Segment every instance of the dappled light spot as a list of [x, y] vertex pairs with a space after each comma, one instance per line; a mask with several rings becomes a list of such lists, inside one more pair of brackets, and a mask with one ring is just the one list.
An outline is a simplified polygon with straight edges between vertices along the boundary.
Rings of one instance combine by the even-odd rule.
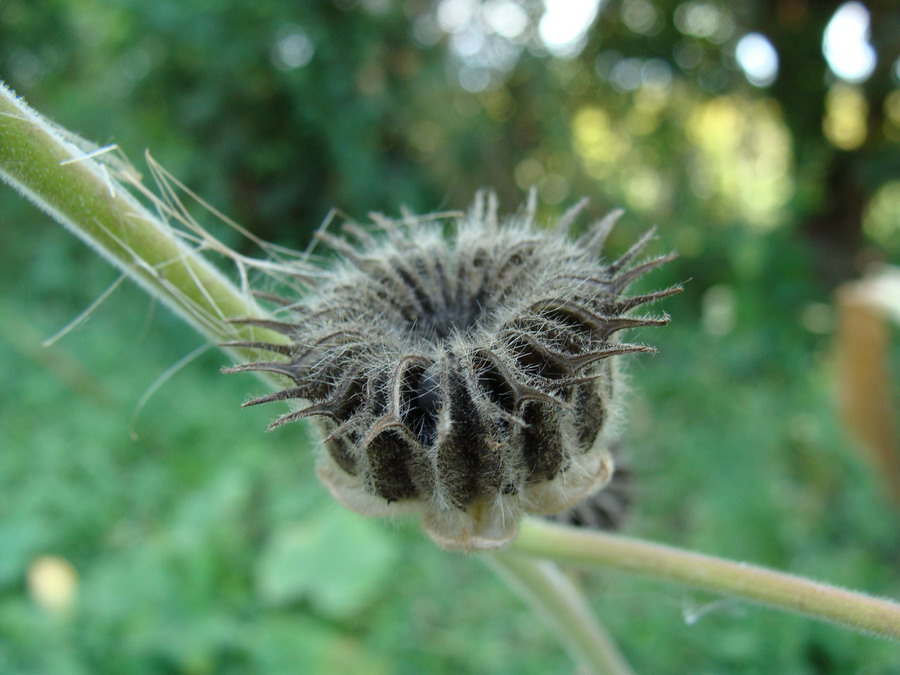
[[822, 49], [830, 68], [839, 78], [852, 83], [861, 83], [868, 79], [874, 70], [877, 62], [877, 55], [869, 40], [870, 13], [863, 3], [853, 1], [842, 4], [836, 11], [825, 30], [823, 37]]
[[546, 10], [540, 21], [538, 28], [539, 35], [544, 46], [553, 54], [557, 56], [574, 56], [581, 50], [587, 32], [596, 17], [600, 4], [600, 0], [544, 0]]
[[749, 82], [755, 86], [764, 87], [773, 83], [777, 77], [779, 62], [777, 51], [766, 37], [759, 33], [750, 33], [742, 38], [736, 46], [735, 55], [738, 62]]
[[702, 297], [702, 305], [701, 322], [707, 333], [716, 336], [723, 336], [729, 333], [735, 328], [737, 312], [737, 297], [733, 287], [723, 284], [717, 284], [706, 290]]
[[884, 133], [887, 139], [896, 142], [900, 141], [900, 89], [895, 89], [885, 98], [884, 107]]
[[704, 51], [702, 47], [696, 40], [690, 39], [683, 39], [674, 44], [673, 51], [673, 57], [678, 66], [684, 70], [690, 70], [699, 66], [704, 61]]
[[538, 191], [541, 198], [544, 202], [551, 204], [557, 204], [563, 201], [569, 194], [570, 189], [568, 180], [564, 177], [555, 173], [548, 173], [541, 178], [537, 185]]
[[27, 574], [27, 581], [29, 592], [33, 600], [44, 610], [55, 614], [64, 613], [70, 609], [74, 602], [78, 585], [78, 574], [72, 565], [66, 559], [56, 556], [42, 556], [35, 559], [29, 566]]
[[525, 45], [532, 37], [527, 13], [519, 4], [510, 0], [496, 0], [480, 3], [469, 0], [441, 0], [434, 11], [424, 13], [415, 20], [413, 28], [414, 37], [421, 44], [430, 46], [440, 41], [442, 32], [449, 36], [448, 46], [459, 84], [465, 91], [476, 93], [495, 88], [517, 64]]
[[542, 163], [537, 159], [533, 157], [526, 157], [517, 164], [514, 170], [514, 176], [517, 186], [523, 190], [528, 190], [539, 181], [544, 174], [544, 169]]
[[663, 24], [659, 12], [650, 0], [626, 0], [621, 4], [620, 12], [623, 23], [632, 31], [639, 34], [649, 35], [658, 34]]
[[853, 150], [861, 146], [866, 140], [867, 130], [868, 104], [861, 89], [857, 86], [840, 83], [836, 83], [829, 89], [825, 102], [825, 116], [823, 120], [823, 132], [828, 141], [838, 148], [845, 150]]
[[626, 136], [614, 130], [608, 113], [598, 106], [583, 107], [577, 112], [572, 122], [573, 139], [576, 151], [582, 158], [586, 170], [592, 177], [600, 179], [610, 175], [617, 161], [630, 150], [630, 142]]
[[778, 223], [792, 191], [789, 169], [791, 160], [791, 141], [777, 105], [771, 99], [752, 100], [733, 95], [716, 98], [694, 110], [687, 126], [688, 135], [697, 148], [696, 162], [691, 168], [691, 188], [698, 197], [708, 199], [720, 206], [724, 212], [737, 213], [750, 224], [762, 228], [770, 228]]
[[734, 30], [734, 20], [731, 14], [726, 8], [704, 0], [694, 0], [677, 6], [674, 15], [675, 26], [682, 34], [694, 37], [707, 39], [718, 44], [725, 42], [732, 34]]
[[292, 70], [303, 66], [309, 63], [313, 56], [315, 49], [306, 32], [299, 25], [291, 24], [280, 28], [276, 37], [276, 41], [272, 51], [271, 58], [274, 65], [281, 70]]
[[623, 58], [621, 54], [615, 50], [604, 50], [597, 58], [595, 62], [595, 72], [600, 79], [609, 83], [616, 89], [622, 92], [628, 92], [646, 90], [653, 90], [660, 93], [667, 93], [671, 89], [673, 77], [671, 67], [667, 61], [658, 58], [644, 59], [634, 57]]
[[885, 247], [892, 247], [895, 251], [900, 249], [900, 179], [886, 183], [875, 193], [864, 215], [863, 226], [865, 233], [876, 243]]
[[501, 1], [486, 2], [482, 11], [486, 22], [491, 29], [499, 35], [508, 39], [516, 39], [524, 32], [528, 25], [528, 16], [521, 6], [511, 0], [499, 0]]
[[622, 91], [633, 91], [639, 88], [642, 82], [641, 69], [642, 63], [640, 59], [634, 58], [624, 58], [617, 62], [612, 68], [610, 80], [614, 87]]
[[666, 187], [659, 173], [649, 167], [637, 167], [630, 172], [625, 183], [625, 192], [629, 207], [642, 212], [647, 212], [656, 209], [667, 195]]

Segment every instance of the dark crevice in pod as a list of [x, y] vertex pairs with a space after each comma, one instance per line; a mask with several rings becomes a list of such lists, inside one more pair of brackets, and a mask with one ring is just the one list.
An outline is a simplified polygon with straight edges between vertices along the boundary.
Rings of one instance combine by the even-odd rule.
[[332, 438], [325, 442], [327, 451], [331, 457], [338, 465], [342, 469], [352, 476], [357, 475], [357, 469], [356, 462], [349, 450], [347, 442], [341, 438]]
[[393, 292], [403, 285], [402, 280], [394, 278], [379, 266], [372, 265], [366, 271], [371, 281], [369, 285], [374, 296], [379, 300], [382, 309], [396, 314], [404, 320], [411, 323], [417, 320], [420, 311], [409, 299], [406, 293], [399, 293]]
[[559, 299], [550, 299], [536, 303], [531, 307], [541, 315], [554, 320], [563, 324], [573, 331], [590, 335], [602, 335], [607, 329], [604, 319], [578, 303], [569, 300]]
[[483, 269], [485, 264], [488, 260], [487, 252], [480, 247], [472, 251], [465, 252], [469, 255], [467, 259], [461, 257], [458, 263], [455, 280], [455, 294], [454, 303], [460, 316], [467, 317], [466, 325], [473, 325], [480, 312], [479, 296], [483, 293], [484, 280], [485, 275]]
[[571, 374], [571, 368], [567, 366], [562, 355], [555, 354], [546, 347], [538, 342], [536, 338], [526, 334], [513, 335], [509, 342], [516, 359], [523, 371], [543, 379], [556, 380], [564, 378]]
[[506, 296], [517, 287], [525, 276], [533, 273], [533, 267], [528, 264], [534, 253], [537, 243], [533, 241], [525, 241], [514, 246], [508, 250], [504, 259], [498, 264], [497, 269], [491, 284], [492, 300], [495, 306], [505, 300]]
[[428, 365], [423, 362], [416, 362], [405, 369], [401, 386], [401, 399], [402, 421], [417, 437], [424, 447], [431, 447], [435, 441], [437, 430], [438, 411], [441, 403], [438, 378], [434, 364]]
[[340, 407], [336, 412], [335, 417], [339, 422], [345, 422], [359, 412], [365, 403], [365, 397], [364, 393], [367, 381], [359, 376], [350, 380], [342, 394], [342, 403]]
[[494, 359], [485, 356], [486, 350], [483, 350], [473, 358], [472, 364], [478, 386], [491, 402], [506, 412], [515, 413], [516, 404], [515, 385], [507, 379]]
[[436, 313], [431, 296], [427, 291], [420, 275], [415, 272], [410, 270], [397, 259], [395, 259], [396, 265], [396, 272], [402, 280], [411, 294], [421, 307], [421, 319], [427, 320], [433, 317]]

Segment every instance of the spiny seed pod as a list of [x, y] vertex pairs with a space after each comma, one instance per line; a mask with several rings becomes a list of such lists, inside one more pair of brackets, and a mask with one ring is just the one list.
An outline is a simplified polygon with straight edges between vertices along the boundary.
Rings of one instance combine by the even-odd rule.
[[606, 484], [614, 471], [609, 446], [620, 407], [620, 385], [612, 357], [653, 348], [616, 341], [620, 330], [667, 324], [668, 317], [627, 316], [633, 308], [677, 292], [680, 288], [629, 297], [622, 294], [637, 277], [675, 257], [668, 255], [632, 264], [653, 234], [651, 230], [616, 262], [601, 264], [598, 255], [621, 211], [610, 214], [576, 241], [569, 238], [569, 229], [585, 201], [565, 214], [554, 229], [536, 229], [533, 197], [521, 214], [499, 224], [495, 197], [480, 195], [469, 213], [455, 224], [455, 236], [449, 241], [433, 219], [407, 219], [399, 224], [377, 216], [374, 229], [347, 223], [343, 229], [355, 242], [321, 233], [317, 236], [339, 254], [336, 263], [321, 273], [308, 297], [289, 303], [290, 323], [246, 319], [242, 322], [286, 333], [292, 345], [244, 343], [285, 355], [284, 360], [246, 364], [228, 371], [271, 371], [291, 377], [295, 386], [247, 402], [245, 406], [296, 398], [309, 404], [276, 420], [270, 428], [314, 416], [325, 436], [317, 473], [337, 499], [352, 510], [372, 516], [420, 511], [426, 532], [440, 545], [451, 549], [482, 550], [500, 547], [514, 537], [522, 513], [555, 514], [572, 506]]

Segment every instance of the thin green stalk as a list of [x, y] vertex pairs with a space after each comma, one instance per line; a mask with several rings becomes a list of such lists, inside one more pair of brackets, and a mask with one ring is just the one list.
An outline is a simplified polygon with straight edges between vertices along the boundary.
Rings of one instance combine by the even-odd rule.
[[646, 575], [656, 579], [684, 584], [702, 590], [729, 595], [875, 635], [900, 640], [900, 604], [788, 574], [745, 563], [735, 562], [617, 535], [562, 526], [536, 519], [526, 519], [522, 524], [520, 535], [512, 545], [512, 550], [563, 562], [587, 564]]
[[599, 675], [632, 675], [633, 672], [613, 641], [593, 615], [581, 592], [567, 576], [552, 562], [509, 553], [484, 554], [481, 559], [525, 599], [528, 603], [546, 622], [565, 646], [574, 660], [587, 672]]
[[[186, 321], [212, 340], [249, 339], [283, 342], [284, 336], [257, 328], [230, 325], [228, 319], [263, 315], [253, 299], [233, 284], [213, 266], [178, 238], [171, 227], [142, 205], [115, 177], [105, 164], [99, 162], [80, 146], [76, 137], [54, 126], [29, 107], [0, 81], [0, 177], [126, 273], [152, 295], [162, 300]], [[252, 352], [238, 350], [241, 356], [249, 358]]]

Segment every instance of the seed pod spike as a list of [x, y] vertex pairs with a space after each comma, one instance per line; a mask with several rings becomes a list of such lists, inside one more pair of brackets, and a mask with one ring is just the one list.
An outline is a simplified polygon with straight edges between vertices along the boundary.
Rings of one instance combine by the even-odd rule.
[[623, 313], [642, 305], [655, 302], [663, 298], [680, 293], [684, 290], [683, 286], [677, 285], [664, 290], [625, 298], [615, 304], [615, 310], [619, 313]]
[[565, 318], [571, 318], [582, 324], [593, 332], [602, 333], [607, 325], [606, 318], [593, 312], [578, 303], [562, 298], [549, 298], [540, 301], [531, 306], [531, 310], [537, 313], [557, 314]]
[[615, 293], [613, 280], [607, 278], [591, 277], [584, 277], [568, 274], [554, 276], [553, 281], [562, 280], [560, 281], [574, 282], [578, 284], [584, 284], [590, 286], [594, 286], [606, 293], [611, 295]]
[[628, 269], [614, 279], [614, 287], [617, 292], [622, 292], [636, 279], [650, 271], [677, 258], [676, 252], [654, 258]]
[[537, 190], [535, 186], [533, 186], [528, 190], [524, 213], [524, 219], [527, 224], [534, 225], [537, 212]]
[[298, 366], [304, 365], [308, 365], [309, 361], [322, 356], [322, 352], [331, 343], [336, 342], [343, 345], [350, 345], [360, 341], [361, 335], [349, 331], [336, 331], [317, 338], [316, 342], [310, 346], [295, 344], [293, 353], [294, 355], [293, 363]]
[[264, 300], [286, 307], [292, 305], [295, 301], [276, 294], [268, 293], [257, 290], [252, 290], [251, 292], [254, 297]]
[[469, 216], [470, 220], [477, 222], [483, 222], [485, 219], [485, 206], [486, 190], [480, 189], [475, 193], [472, 205], [470, 209]]
[[296, 331], [296, 324], [252, 317], [245, 318], [230, 319], [229, 323], [240, 325], [244, 325], [272, 330], [290, 336]]
[[355, 238], [363, 248], [374, 249], [378, 243], [376, 239], [372, 234], [361, 227], [357, 224], [352, 222], [347, 222], [342, 225], [342, 231], [346, 232]]
[[[545, 364], [554, 367], [561, 377], [549, 377], [541, 372], [530, 373], [536, 377], [549, 381], [554, 381], [563, 386], [567, 380], [562, 376], [563, 372], [573, 373], [586, 367], [600, 360], [630, 353], [656, 353], [656, 349], [646, 345], [623, 343], [610, 343], [601, 350], [575, 355], [555, 351], [537, 341], [532, 335], [522, 334], [515, 337], [516, 340], [526, 344], [527, 348], [544, 360]], [[525, 356], [521, 352], [518, 357]]]
[[[518, 350], [513, 345], [513, 354], [520, 362], [527, 359], [533, 365], [539, 365], [543, 370], [553, 368], [565, 371], [570, 368], [570, 363], [566, 354], [556, 351], [541, 343], [537, 338], [530, 334], [513, 332], [506, 340], [521, 346]], [[523, 369], [528, 368], [524, 364]]]
[[245, 348], [263, 350], [281, 354], [287, 356], [291, 355], [292, 347], [288, 345], [254, 341], [229, 341], [219, 344], [223, 347], [240, 348]]
[[[349, 373], [334, 386], [330, 397], [312, 404], [303, 409], [289, 413], [280, 417], [270, 424], [266, 431], [270, 431], [285, 424], [304, 418], [314, 416], [325, 416], [339, 423], [345, 421], [341, 419], [343, 411], [348, 407], [348, 399], [353, 398], [350, 394], [357, 377], [354, 373]], [[278, 395], [299, 392], [306, 393], [302, 386], [292, 390], [287, 390], [273, 394], [271, 400], [280, 400]], [[267, 397], [261, 397], [259, 403], [268, 402]], [[254, 405], [257, 400], [253, 400], [244, 405]], [[296, 398], [298, 397], [285, 395], [284, 398]]]
[[[555, 396], [524, 384], [510, 372], [496, 353], [488, 349], [482, 349], [477, 352], [477, 356], [487, 360], [496, 371], [505, 385], [509, 388], [513, 396], [512, 410], [517, 410], [522, 402], [532, 400], [563, 406], [566, 404]], [[478, 379], [478, 373], [476, 373], [476, 379]]]
[[612, 274], [616, 274], [620, 270], [626, 267], [636, 257], [637, 257], [650, 241], [655, 237], [657, 230], [655, 225], [648, 230], [623, 254], [615, 261], [609, 265], [609, 269]]
[[578, 245], [594, 256], [598, 257], [608, 237], [615, 225], [625, 212], [621, 209], [615, 209], [600, 220], [593, 224], [589, 230], [578, 240]]
[[234, 366], [222, 368], [221, 372], [225, 374], [230, 374], [244, 372], [253, 372], [257, 371], [277, 373], [289, 377], [299, 384], [301, 381], [294, 366], [289, 362], [253, 362], [255, 363], [242, 364]]
[[241, 405], [242, 408], [254, 406], [266, 403], [299, 398], [305, 398], [307, 394], [306, 389], [302, 387], [281, 390], [277, 392], [257, 397], [247, 401]]
[[344, 240], [324, 230], [318, 230], [312, 235], [315, 239], [324, 243], [337, 252], [346, 259], [358, 265], [362, 264], [362, 259], [358, 251], [351, 245]]
[[623, 329], [628, 329], [644, 327], [655, 327], [668, 325], [670, 318], [667, 314], [660, 317], [624, 317], [610, 318], [605, 321], [604, 338]]
[[598, 351], [587, 353], [577, 357], [570, 357], [569, 363], [573, 371], [578, 371], [600, 360], [630, 353], [654, 353], [658, 350], [652, 347], [643, 345], [621, 344], [615, 344], [614, 346]]
[[572, 225], [578, 217], [585, 209], [589, 203], [589, 199], [585, 197], [578, 201], [575, 205], [571, 207], [561, 216], [553, 232], [558, 236], [566, 236]]
[[386, 233], [392, 242], [403, 242], [404, 238], [402, 233], [397, 225], [395, 221], [380, 213], [376, 212], [370, 212], [368, 215], [372, 221], [374, 223], [385, 233]]
[[519, 416], [513, 414], [505, 410], [500, 405], [488, 400], [483, 403], [491, 410], [493, 415], [518, 428], [527, 428], [528, 424]]
[[321, 403], [308, 406], [308, 407], [301, 410], [286, 414], [278, 418], [267, 426], [266, 431], [271, 431], [286, 424], [305, 418], [318, 415], [322, 415], [330, 417], [334, 416], [334, 410], [328, 403]]
[[488, 233], [495, 233], [499, 224], [498, 219], [498, 215], [499, 205], [497, 196], [494, 191], [489, 191], [487, 194], [487, 205], [485, 217], [486, 226]]

